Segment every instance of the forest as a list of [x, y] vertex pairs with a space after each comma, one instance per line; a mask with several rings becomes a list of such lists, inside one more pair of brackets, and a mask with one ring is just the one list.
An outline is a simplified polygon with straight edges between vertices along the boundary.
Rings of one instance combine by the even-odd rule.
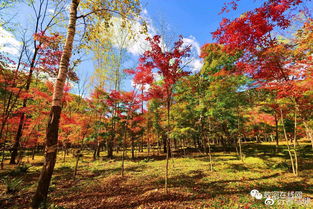
[[[56, 209], [79, 208], [252, 208], [313, 208], [313, 96], [313, 2], [309, 0], [192, 0], [0, 0], [0, 208], [47, 208]], [[185, 18], [200, 18], [204, 11], [207, 15], [202, 18], [213, 18], [187, 25], [189, 30], [203, 24], [198, 34], [207, 36], [199, 44], [191, 33], [171, 30], [170, 24], [183, 22]], [[151, 15], [163, 5], [171, 11], [157, 22]], [[195, 6], [185, 10], [186, 17], [180, 17], [178, 11], [186, 4]]]

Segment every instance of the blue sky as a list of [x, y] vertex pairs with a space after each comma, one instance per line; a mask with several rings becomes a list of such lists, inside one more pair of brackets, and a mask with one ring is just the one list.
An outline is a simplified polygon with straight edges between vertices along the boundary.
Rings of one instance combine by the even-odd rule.
[[[217, 29], [222, 18], [225, 17], [232, 19], [238, 17], [243, 13], [260, 5], [264, 1], [254, 0], [243, 0], [239, 1], [239, 8], [235, 11], [231, 10], [229, 13], [219, 14], [225, 2], [228, 2], [232, 0], [142, 0], [142, 3], [144, 11], [144, 16], [152, 23], [152, 28], [157, 30], [158, 22], [163, 21], [169, 26], [171, 31], [177, 35], [182, 35], [186, 37], [186, 41], [194, 46], [194, 49], [199, 52], [200, 47], [204, 44], [212, 41], [211, 33]], [[15, 19], [21, 24], [21, 28], [32, 27], [29, 23], [31, 13], [29, 9], [26, 9], [25, 5], [20, 5], [19, 7], [11, 9], [11, 15], [17, 14]], [[82, 63], [78, 70], [78, 75], [83, 75], [87, 74], [90, 76], [94, 69], [93, 63], [90, 57], [83, 58], [87, 61]], [[130, 49], [129, 51], [131, 55], [131, 65], [135, 65], [138, 59], [139, 53], [134, 53]], [[195, 52], [193, 66], [199, 69], [199, 62], [201, 61], [198, 56], [200, 54]], [[6, 41], [0, 37], [0, 46]], [[125, 84], [126, 88], [130, 86], [130, 81], [128, 80]], [[0, 35], [4, 35], [4, 32], [0, 30]], [[141, 37], [142, 38], [138, 40], [140, 42], [145, 39]], [[16, 46], [16, 42], [12, 42], [15, 46]]]
[[240, 14], [256, 7], [257, 3], [253, 0], [242, 0], [239, 4], [239, 8], [235, 11], [231, 11], [225, 15], [225, 13], [220, 15], [218, 14], [221, 10], [225, 1], [221, 0], [144, 0], [143, 4], [152, 20], [157, 20], [161, 18], [166, 20], [168, 24], [172, 27], [173, 31], [186, 37], [190, 36], [194, 36], [198, 42], [202, 45], [208, 42], [212, 42], [211, 36], [211, 32], [215, 31], [218, 28], [219, 24], [223, 17], [232, 18], [238, 17]]

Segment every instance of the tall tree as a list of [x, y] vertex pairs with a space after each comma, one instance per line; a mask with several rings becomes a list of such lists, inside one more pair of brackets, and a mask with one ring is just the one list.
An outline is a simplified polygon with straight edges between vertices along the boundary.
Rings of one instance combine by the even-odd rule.
[[136, 0], [110, 1], [96, 1], [88, 2], [90, 1], [83, 2], [83, 8], [87, 9], [86, 13], [78, 17], [78, 7], [80, 3], [80, 0], [72, 0], [70, 6], [69, 23], [67, 29], [67, 34], [59, 66], [59, 70], [53, 93], [52, 105], [48, 122], [46, 139], [45, 160], [39, 179], [37, 188], [33, 198], [32, 205], [33, 208], [38, 208], [40, 204], [46, 201], [48, 190], [56, 160], [58, 136], [60, 115], [61, 114], [63, 90], [67, 76], [69, 64], [72, 53], [74, 39], [76, 28], [76, 23], [78, 18], [86, 19], [93, 15], [97, 15], [106, 20], [110, 20], [114, 14], [118, 14], [123, 18], [132, 18], [140, 13], [140, 2]]
[[[183, 40], [182, 36], [174, 45], [174, 48], [170, 51], [165, 51], [162, 47], [161, 37], [158, 35], [156, 35], [152, 38], [147, 38], [150, 44], [151, 49], [145, 52], [139, 60], [140, 61], [139, 65], [134, 73], [134, 82], [144, 88], [144, 85], [148, 84], [150, 85], [149, 92], [150, 96], [157, 98], [162, 98], [165, 104], [167, 111], [167, 138], [166, 142], [167, 146], [166, 163], [165, 182], [165, 186], [166, 194], [168, 191], [168, 172], [170, 152], [170, 133], [171, 129], [170, 124], [170, 113], [172, 101], [173, 94], [173, 90], [176, 83], [180, 78], [189, 74], [189, 72], [183, 71], [182, 66], [183, 58], [188, 57], [190, 49], [190, 46], [184, 47], [183, 44]], [[153, 69], [157, 69], [157, 73], [163, 78], [160, 86], [152, 82], [154, 81], [153, 74]]]
[[[273, 35], [276, 30], [287, 30], [292, 24], [291, 19], [295, 17], [301, 10], [302, 0], [291, 0], [269, 1], [264, 1], [262, 6], [248, 12], [232, 21], [225, 19], [221, 22], [219, 29], [213, 33], [213, 37], [221, 44], [225, 45], [225, 52], [232, 54], [239, 51], [243, 53], [242, 54], [235, 69], [236, 73], [246, 74], [255, 80], [255, 86], [259, 88], [269, 89], [276, 93], [277, 98], [287, 98], [289, 104], [293, 104], [295, 125], [300, 111], [299, 107], [304, 94], [310, 92], [312, 88], [307, 85], [303, 84], [312, 79], [311, 62], [309, 58], [305, 63], [304, 57], [308, 58], [311, 56], [308, 50], [300, 52], [296, 50], [302, 44], [284, 42], [280, 41], [278, 37]], [[294, 175], [298, 175], [297, 167], [295, 170], [293, 165], [297, 165], [297, 149], [295, 143], [293, 152], [289, 152]], [[307, 19], [301, 28], [306, 28], [311, 21]], [[296, 141], [296, 132], [293, 139], [286, 137], [287, 142], [292, 140]], [[284, 122], [283, 114], [281, 113], [281, 121]], [[308, 132], [310, 132], [310, 127], [308, 126]], [[303, 114], [301, 118], [306, 118]], [[308, 124], [305, 120], [303, 124]]]
[[[35, 17], [34, 30], [33, 35], [36, 36], [39, 32], [43, 33], [43, 34], [55, 24], [55, 20], [58, 15], [64, 11], [65, 5], [62, 5], [62, 1], [56, 1], [51, 4], [48, 0], [40, 0], [39, 2], [33, 1], [30, 2], [34, 11]], [[29, 51], [33, 51], [33, 53], [29, 55], [29, 68], [28, 75], [26, 80], [25, 91], [28, 92], [31, 86], [35, 69], [38, 64], [38, 59], [41, 48], [44, 43], [35, 38], [31, 41], [33, 45], [29, 47]], [[20, 117], [19, 123], [14, 143], [11, 154], [10, 164], [16, 164], [15, 160], [17, 156], [20, 142], [22, 135], [24, 123], [26, 117], [25, 113], [21, 112]], [[52, 4], [54, 7], [54, 12], [50, 18], [48, 14], [47, 8], [51, 6], [52, 8]], [[24, 98], [22, 103], [23, 109], [27, 107], [28, 98]]]
[[64, 50], [61, 57], [59, 71], [57, 79], [54, 90], [51, 110], [48, 121], [46, 140], [45, 159], [44, 165], [41, 172], [39, 179], [37, 188], [33, 198], [32, 205], [33, 208], [38, 208], [42, 202], [46, 200], [49, 186], [54, 168], [56, 160], [57, 149], [58, 133], [59, 125], [62, 103], [63, 90], [65, 83], [66, 78], [70, 59], [72, 52], [73, 45], [76, 27], [77, 15], [77, 9], [79, 4], [79, 0], [72, 0], [70, 7], [70, 16], [67, 34]]

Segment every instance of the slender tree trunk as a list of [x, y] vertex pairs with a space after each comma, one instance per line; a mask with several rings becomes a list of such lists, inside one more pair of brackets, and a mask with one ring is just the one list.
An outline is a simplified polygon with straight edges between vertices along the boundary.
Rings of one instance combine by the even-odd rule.
[[211, 148], [210, 139], [206, 140], [208, 141], [208, 151], [210, 166], [210, 170], [212, 173], [213, 169], [213, 163], [212, 159]]
[[[26, 154], [27, 155], [27, 163], [29, 163], [30, 162], [29, 157], [30, 157], [30, 152], [28, 152], [28, 154]], [[27, 152], [26, 152], [27, 153]]]
[[[81, 139], [79, 151], [78, 149], [75, 156], [76, 156], [76, 163], [74, 173], [74, 180], [76, 179], [76, 175], [78, 170], [78, 166], [80, 158], [84, 157], [83, 156], [83, 150], [84, 144], [84, 140], [87, 134], [87, 130], [85, 131], [84, 131]], [[90, 122], [91, 118], [91, 116], [88, 121]]]
[[[13, 147], [12, 148], [11, 156], [10, 160], [10, 164], [16, 164], [16, 158], [18, 154], [18, 150], [20, 143], [20, 139], [22, 135], [22, 131], [24, 122], [25, 114], [23, 113], [21, 113], [20, 120], [16, 136]], [[27, 102], [23, 102], [23, 107], [26, 107], [26, 103]], [[23, 100], [25, 101], [25, 99]]]
[[235, 149], [238, 156], [241, 156], [239, 155], [238, 144], [238, 140], [237, 143], [235, 139], [234, 146], [235, 144]]
[[[108, 139], [107, 140], [107, 157], [112, 159], [113, 157], [113, 144], [115, 137], [115, 124], [113, 120], [112, 122], [112, 128], [111, 126], [112, 133], [110, 138]], [[115, 115], [116, 110], [114, 110], [113, 115]]]
[[[26, 115], [25, 114], [23, 111], [20, 116], [19, 124], [15, 139], [11, 154], [10, 164], [14, 164], [16, 163], [15, 161], [17, 156], [20, 143], [20, 138], [22, 137], [22, 133]], [[25, 91], [27, 92], [29, 91], [32, 80], [33, 73], [36, 62], [36, 58], [38, 53], [39, 47], [40, 46], [36, 46], [36, 42], [34, 42], [34, 52], [31, 63], [30, 64], [30, 68], [26, 83]], [[22, 105], [24, 109], [27, 105], [27, 98], [23, 99], [23, 103]], [[37, 26], [38, 26], [39, 22], [36, 22]], [[36, 27], [36, 33], [38, 27]]]
[[[141, 152], [144, 152], [144, 132], [142, 132], [141, 141]], [[143, 116], [144, 112], [144, 102], [142, 97], [141, 104], [141, 113]], [[143, 96], [144, 92], [143, 87], [141, 90], [141, 93]], [[140, 153], [140, 148], [139, 151]]]
[[66, 40], [63, 53], [61, 57], [59, 71], [54, 90], [53, 97], [52, 105], [49, 117], [46, 136], [45, 161], [38, 181], [38, 185], [32, 202], [32, 208], [39, 208], [40, 204], [46, 201], [49, 187], [50, 183], [56, 160], [57, 146], [59, 125], [61, 110], [62, 101], [63, 95], [63, 91], [67, 74], [70, 58], [72, 54], [72, 50], [75, 33], [77, 17], [77, 10], [80, 0], [72, 0], [70, 7], [70, 15], [68, 28]]
[[148, 151], [147, 149], [148, 153], [148, 158], [150, 155], [150, 140], [148, 135], [147, 142], [147, 147]]
[[186, 154], [186, 150], [187, 146], [185, 145], [185, 141], [183, 138], [182, 143], [183, 153], [184, 157]]
[[135, 154], [134, 151], [135, 153], [135, 148], [134, 139], [135, 138], [131, 137], [131, 156], [133, 161], [135, 158]]
[[5, 154], [5, 143], [2, 151], [1, 167], [1, 171], [4, 167], [4, 164]]
[[168, 98], [167, 105], [167, 132], [166, 143], [167, 147], [166, 160], [166, 165], [165, 182], [165, 189], [167, 195], [168, 193], [168, 181], [169, 165], [170, 149], [170, 132], [169, 134], [170, 130], [170, 98]]
[[74, 179], [75, 181], [76, 177], [78, 169], [78, 165], [81, 154], [81, 150], [77, 150], [76, 155], [76, 160], [74, 172]]
[[139, 151], [142, 152], [144, 152], [144, 135], [142, 135], [141, 140], [141, 146], [139, 147]]
[[163, 133], [162, 135], [163, 149], [163, 153], [167, 153], [167, 139], [165, 135]]
[[121, 176], [124, 177], [124, 170], [125, 170], [124, 168], [125, 160], [126, 144], [126, 139], [127, 135], [126, 132], [126, 125], [125, 123], [124, 136], [122, 143], [123, 148], [122, 153], [122, 161], [121, 172]]
[[108, 147], [107, 153], [108, 151], [108, 158], [113, 158], [113, 146], [114, 136], [114, 132], [112, 136], [109, 140], [108, 138], [107, 148]]
[[295, 103], [294, 121], [294, 133], [293, 148], [294, 155], [295, 161], [295, 171], [294, 175], [297, 176], [298, 176], [298, 161], [297, 146], [296, 147], [297, 143], [297, 104]]
[[[21, 113], [20, 120], [19, 119], [19, 124], [13, 147], [12, 148], [11, 156], [10, 160], [10, 164], [16, 164], [16, 162], [15, 161], [18, 154], [18, 150], [20, 145], [20, 138], [22, 137], [22, 133], [25, 119], [25, 113]], [[31, 80], [33, 72], [33, 65], [35, 64], [32, 63], [30, 70], [27, 81], [26, 88], [25, 87], [26, 92], [28, 92], [30, 87]], [[24, 109], [27, 105], [27, 99], [24, 99], [23, 102], [23, 107]], [[35, 51], [35, 55], [37, 52], [37, 48]]]
[[99, 158], [100, 157], [100, 153], [101, 149], [99, 148], [101, 148], [101, 144], [100, 141], [98, 141], [97, 146], [97, 150], [96, 157]]
[[32, 150], [32, 160], [34, 160], [35, 156], [36, 147], [33, 147]]
[[294, 163], [296, 162], [294, 161], [298, 159], [294, 159], [290, 146], [290, 143], [287, 135], [286, 130], [284, 123], [283, 115], [282, 110], [280, 110], [281, 112], [281, 121], [283, 129], [285, 139], [287, 143], [287, 145], [288, 151], [291, 163], [292, 171], [295, 176], [297, 176], [297, 171], [296, 169], [297, 165], [294, 165], [298, 163]]
[[177, 150], [177, 140], [174, 136], [173, 140], [174, 142], [174, 150]]
[[63, 152], [64, 152], [63, 155], [63, 162], [67, 161], [66, 160], [66, 155], [67, 151], [65, 146]]
[[239, 153], [239, 155], [242, 162], [244, 162], [242, 151], [241, 138], [242, 137], [238, 137]]
[[203, 136], [200, 138], [202, 138], [204, 151], [205, 154], [208, 155], [208, 151], [207, 138]]
[[237, 122], [238, 130], [238, 139], [237, 141], [239, 149], [239, 156], [241, 161], [244, 162], [243, 158], [242, 149], [241, 140], [241, 136], [240, 132], [241, 134], [240, 130], [241, 132], [240, 127], [240, 119], [239, 121], [240, 114], [239, 107], [238, 110], [238, 118]]
[[168, 180], [169, 164], [169, 147], [168, 149], [169, 145], [169, 139], [167, 139], [167, 147], [166, 162], [166, 166], [165, 181], [165, 189], [167, 195], [168, 193]]
[[279, 141], [279, 136], [278, 125], [278, 121], [277, 114], [275, 114], [275, 134], [276, 148], [276, 153], [278, 151]]
[[309, 138], [311, 142], [312, 149], [313, 151], [313, 136], [312, 131], [309, 127], [309, 126], [305, 120], [303, 123], [305, 127], [307, 137]]
[[[158, 140], [157, 145], [158, 146], [157, 149], [157, 154], [159, 157], [161, 150], [161, 144], [159, 140]], [[159, 139], [159, 137], [157, 138]]]
[[[19, 88], [19, 90], [17, 94], [16, 95], [11, 92], [10, 91], [9, 97], [7, 102], [5, 102], [6, 99], [4, 99], [4, 103], [5, 104], [4, 110], [2, 116], [0, 132], [0, 141], [2, 141], [3, 133], [8, 120], [10, 115], [12, 112], [13, 108], [14, 108], [17, 101], [22, 90], [22, 88]], [[18, 75], [18, 72], [22, 63], [21, 60], [22, 62], [23, 53], [25, 49], [25, 42], [23, 42], [23, 45], [22, 50], [20, 54], [15, 72], [16, 75]], [[17, 87], [16, 86], [15, 80], [18, 78], [14, 78], [16, 79], [13, 79], [13, 87]], [[14, 157], [15, 159], [17, 155], [17, 151], [15, 151], [15, 155]], [[14, 143], [13, 152], [16, 146]], [[15, 164], [15, 160], [14, 158], [14, 163], [11, 164]], [[19, 143], [18, 144], [19, 146]]]
[[94, 147], [93, 152], [93, 161], [96, 161], [97, 157], [96, 158], [97, 153], [97, 149], [98, 148]]
[[260, 137], [258, 133], [256, 136], [256, 143], [261, 143]]
[[20, 150], [20, 154], [18, 156], [17, 164], [22, 164], [22, 162], [24, 155], [24, 150]]

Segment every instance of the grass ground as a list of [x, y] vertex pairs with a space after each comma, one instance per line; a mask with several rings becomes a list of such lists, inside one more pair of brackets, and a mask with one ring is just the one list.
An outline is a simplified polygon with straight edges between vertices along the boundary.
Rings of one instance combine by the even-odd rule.
[[[280, 205], [276, 202], [272, 207], [264, 204], [265, 199], [259, 200], [252, 197], [249, 192], [255, 188], [262, 193], [267, 192], [280, 191], [285, 192], [302, 191], [302, 199], [309, 197], [313, 199], [313, 154], [309, 145], [302, 145], [300, 152], [300, 173], [299, 177], [294, 177], [290, 171], [288, 152], [285, 148], [281, 148], [275, 152], [275, 145], [262, 143], [264, 144], [245, 144], [243, 148], [245, 155], [244, 164], [238, 159], [236, 153], [226, 153], [219, 151], [213, 153], [214, 172], [210, 172], [209, 158], [201, 153], [190, 153], [185, 156], [177, 156], [170, 160], [170, 177], [169, 181], [170, 193], [166, 195], [163, 188], [164, 184], [165, 162], [164, 156], [144, 156], [148, 153], [141, 153], [137, 161], [125, 160], [125, 176], [121, 178], [121, 162], [118, 157], [114, 161], [104, 158], [93, 162], [91, 154], [86, 152], [80, 162], [77, 176], [75, 181], [73, 177], [75, 160], [70, 154], [63, 163], [62, 152], [58, 157], [50, 189], [48, 206], [52, 208], [189, 208], [313, 208], [313, 200], [307, 205], [294, 204]], [[0, 171], [0, 178], [4, 181], [0, 181], [0, 208], [28, 208], [32, 196], [36, 186], [36, 182], [39, 176], [43, 157], [37, 155], [34, 160], [29, 162], [30, 167], [27, 172], [17, 171], [16, 167], [5, 164], [5, 169]], [[17, 191], [10, 193], [6, 192], [6, 186], [13, 181], [17, 182]]]

